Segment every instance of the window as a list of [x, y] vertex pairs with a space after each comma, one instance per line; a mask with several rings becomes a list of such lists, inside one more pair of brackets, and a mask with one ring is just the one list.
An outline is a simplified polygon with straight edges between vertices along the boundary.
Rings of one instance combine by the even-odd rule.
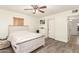
[[16, 26], [23, 26], [24, 24], [24, 18], [13, 17], [13, 25]]

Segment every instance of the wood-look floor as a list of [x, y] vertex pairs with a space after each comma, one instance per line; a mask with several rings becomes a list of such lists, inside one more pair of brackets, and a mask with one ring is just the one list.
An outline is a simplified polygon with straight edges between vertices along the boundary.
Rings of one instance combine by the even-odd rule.
[[[45, 46], [43, 46], [39, 48], [32, 52], [33, 53], [78, 53], [79, 51], [79, 45], [74, 45], [76, 44], [71, 45], [68, 43], [63, 42], [59, 41], [53, 39], [47, 38], [45, 42]], [[13, 51], [11, 47], [1, 50], [0, 49], [0, 53], [13, 53]]]
[[72, 37], [71, 35], [68, 43], [72, 45], [74, 44], [79, 45], [79, 35], [72, 35]]
[[59, 41], [52, 39], [46, 39], [46, 43], [45, 47], [42, 47], [33, 52], [34, 53], [78, 53], [79, 51], [79, 46], [75, 44], [71, 45], [71, 44]]

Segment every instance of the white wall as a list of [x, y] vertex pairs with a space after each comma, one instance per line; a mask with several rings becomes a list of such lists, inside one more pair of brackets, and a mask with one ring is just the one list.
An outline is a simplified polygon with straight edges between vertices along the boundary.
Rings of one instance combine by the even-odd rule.
[[55, 16], [55, 39], [61, 41], [67, 42], [67, 18], [65, 14], [58, 14], [56, 15]]
[[18, 13], [11, 11], [4, 10], [0, 10], [0, 39], [3, 38], [5, 38], [8, 34], [8, 25], [12, 25], [13, 23], [13, 17], [21, 17], [25, 19], [24, 22], [25, 25], [29, 25], [29, 29], [30, 27], [31, 31], [35, 31], [37, 28], [38, 22], [38, 18], [26, 15]]
[[55, 19], [55, 25], [54, 23], [55, 27], [54, 26], [55, 30], [55, 39], [60, 41], [67, 42], [68, 40], [68, 24], [67, 26], [68, 22], [68, 17], [74, 15], [78, 15], [79, 13], [79, 12], [77, 13], [72, 13], [72, 10], [68, 10], [70, 11], [65, 11], [60, 13], [54, 14], [53, 14], [42, 18], [50, 19], [51, 17]]
[[70, 11], [67, 11], [54, 15], [55, 17], [55, 39], [61, 41], [68, 42], [68, 17], [74, 15], [78, 15], [78, 13], [72, 13], [72, 10], [68, 10]]

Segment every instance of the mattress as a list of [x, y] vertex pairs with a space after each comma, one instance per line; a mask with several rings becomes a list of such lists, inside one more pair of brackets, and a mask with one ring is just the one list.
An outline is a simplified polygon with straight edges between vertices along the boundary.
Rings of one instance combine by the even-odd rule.
[[24, 31], [17, 31], [15, 32], [10, 34], [8, 39], [13, 45], [25, 42], [31, 40], [44, 36], [41, 34], [35, 33]]

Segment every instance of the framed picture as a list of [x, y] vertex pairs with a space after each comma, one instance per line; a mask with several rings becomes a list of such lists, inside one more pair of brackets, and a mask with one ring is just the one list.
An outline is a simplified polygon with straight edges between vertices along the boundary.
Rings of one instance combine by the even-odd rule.
[[40, 24], [45, 24], [45, 20], [40, 20]]

